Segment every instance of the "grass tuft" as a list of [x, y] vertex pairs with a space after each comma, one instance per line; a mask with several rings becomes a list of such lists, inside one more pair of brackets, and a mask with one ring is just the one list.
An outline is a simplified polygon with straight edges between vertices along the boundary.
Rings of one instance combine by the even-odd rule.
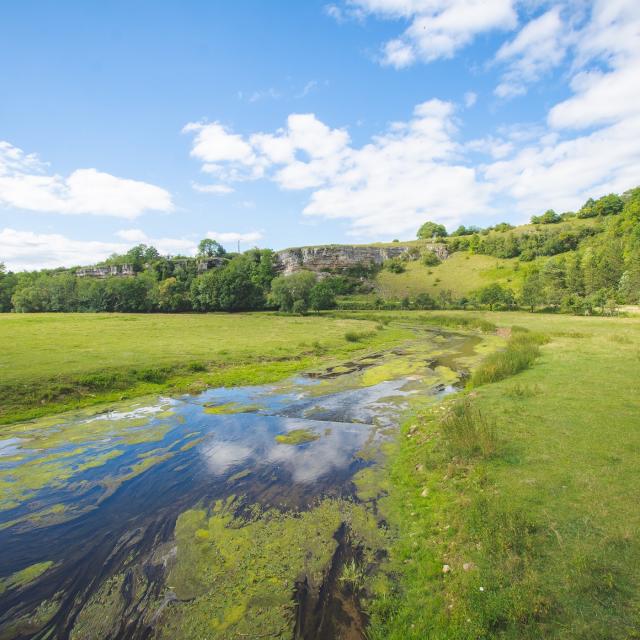
[[474, 404], [472, 399], [467, 396], [450, 405], [440, 419], [440, 426], [448, 452], [452, 455], [464, 458], [477, 457], [489, 458], [495, 454], [497, 447], [497, 440], [495, 422], [487, 418]]
[[491, 354], [485, 358], [475, 371], [470, 381], [470, 387], [476, 387], [484, 384], [496, 382], [514, 375], [531, 367], [536, 359], [540, 354], [540, 346], [548, 341], [543, 334], [531, 332], [527, 333], [515, 332], [508, 341], [505, 349]]

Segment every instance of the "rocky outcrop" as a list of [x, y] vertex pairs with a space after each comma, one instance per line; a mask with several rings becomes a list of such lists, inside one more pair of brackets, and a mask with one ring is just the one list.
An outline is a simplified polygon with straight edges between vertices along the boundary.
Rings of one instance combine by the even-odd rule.
[[134, 269], [132, 264], [124, 264], [122, 265], [92, 266], [86, 267], [82, 267], [76, 270], [76, 276], [81, 277], [91, 277], [104, 278], [112, 276], [134, 276]]
[[[286, 249], [276, 253], [277, 269], [285, 275], [301, 270], [307, 270], [319, 273], [331, 273], [342, 272], [357, 268], [371, 268], [380, 267], [385, 261], [414, 251], [413, 247], [399, 244], [386, 246], [364, 245], [331, 245]], [[434, 243], [421, 246], [420, 249], [426, 249], [434, 251], [440, 259], [444, 259], [448, 256], [447, 247], [441, 244]]]

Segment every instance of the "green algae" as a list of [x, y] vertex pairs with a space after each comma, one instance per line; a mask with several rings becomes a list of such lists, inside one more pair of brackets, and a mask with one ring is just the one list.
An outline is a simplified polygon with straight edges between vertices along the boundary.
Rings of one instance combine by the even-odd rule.
[[278, 444], [291, 445], [298, 445], [318, 440], [321, 436], [308, 429], [300, 428], [298, 429], [294, 429], [286, 433], [276, 435], [275, 440]]
[[212, 415], [226, 415], [242, 413], [252, 413], [262, 409], [259, 405], [251, 404], [253, 405], [244, 405], [234, 402], [230, 402], [221, 404], [209, 403], [204, 405], [204, 413]]
[[19, 571], [14, 573], [8, 577], [0, 580], [0, 595], [8, 589], [20, 588], [34, 581], [47, 571], [54, 563], [51, 561], [45, 561], [31, 565]]
[[326, 499], [308, 511], [300, 513], [285, 513], [275, 510], [257, 512], [247, 521], [233, 515], [238, 505], [233, 499], [216, 502], [211, 511], [195, 509], [184, 512], [178, 519], [175, 532], [177, 551], [175, 563], [170, 571], [167, 582], [179, 602], [170, 603], [160, 621], [158, 637], [184, 640], [253, 637], [291, 638], [295, 615], [294, 590], [297, 581], [306, 579], [309, 589], [317, 591], [323, 582], [338, 544], [334, 536], [341, 526], [346, 526], [353, 544], [362, 548], [365, 566], [384, 545], [384, 531], [378, 528], [375, 518], [361, 506], [347, 501]]

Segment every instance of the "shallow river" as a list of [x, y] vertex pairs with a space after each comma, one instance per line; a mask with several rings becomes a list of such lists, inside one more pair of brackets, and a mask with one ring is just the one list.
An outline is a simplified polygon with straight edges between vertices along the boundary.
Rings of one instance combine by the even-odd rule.
[[[32, 638], [252, 637], [235, 628], [231, 614], [221, 612], [210, 632], [177, 626], [182, 602], [194, 608], [205, 593], [233, 588], [208, 572], [209, 587], [189, 582], [190, 564], [181, 572], [173, 566], [192, 552], [176, 542], [191, 518], [204, 519], [195, 537], [214, 536], [219, 517], [227, 530], [241, 529], [237, 516], [258, 526], [255, 513], [300, 513], [327, 505], [358, 502], [353, 476], [379, 460], [380, 444], [394, 435], [403, 410], [432, 402], [453, 389], [473, 359], [477, 338], [435, 331], [422, 331], [411, 341], [393, 350], [367, 354], [352, 362], [271, 385], [212, 389], [196, 396], [143, 399], [98, 414], [89, 410], [4, 428], [0, 440], [0, 638]], [[297, 575], [286, 595], [297, 607], [280, 603], [286, 633], [277, 631], [267, 637], [332, 637], [338, 624], [331, 616], [349, 619], [348, 604], [335, 601], [322, 614], [323, 622], [300, 618], [311, 597], [311, 568], [307, 577]], [[340, 549], [339, 530], [328, 533], [327, 553], [335, 555]], [[362, 623], [347, 622], [344, 637], [360, 637]], [[263, 604], [266, 629], [275, 604]], [[244, 616], [257, 607], [257, 596], [244, 606]], [[222, 515], [209, 516], [215, 501]], [[248, 537], [257, 541], [263, 529], [256, 529]], [[313, 565], [308, 552], [304, 567]], [[317, 591], [312, 609], [318, 612]]]

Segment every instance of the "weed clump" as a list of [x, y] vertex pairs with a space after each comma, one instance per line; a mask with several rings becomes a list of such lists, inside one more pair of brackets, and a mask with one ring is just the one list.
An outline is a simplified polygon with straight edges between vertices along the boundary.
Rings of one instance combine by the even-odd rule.
[[347, 331], [344, 336], [346, 341], [353, 343], [360, 342], [370, 337], [373, 334], [370, 332], [365, 332]]
[[477, 386], [498, 381], [514, 375], [531, 367], [535, 360], [540, 354], [540, 345], [545, 344], [547, 340], [546, 336], [538, 333], [527, 332], [527, 333], [515, 332], [508, 341], [505, 349], [488, 355], [473, 374], [470, 383], [471, 388]]
[[497, 447], [497, 440], [495, 422], [487, 418], [473, 403], [472, 398], [466, 397], [451, 404], [440, 419], [440, 427], [448, 450], [451, 455], [465, 458], [476, 457], [489, 458], [495, 454]]

